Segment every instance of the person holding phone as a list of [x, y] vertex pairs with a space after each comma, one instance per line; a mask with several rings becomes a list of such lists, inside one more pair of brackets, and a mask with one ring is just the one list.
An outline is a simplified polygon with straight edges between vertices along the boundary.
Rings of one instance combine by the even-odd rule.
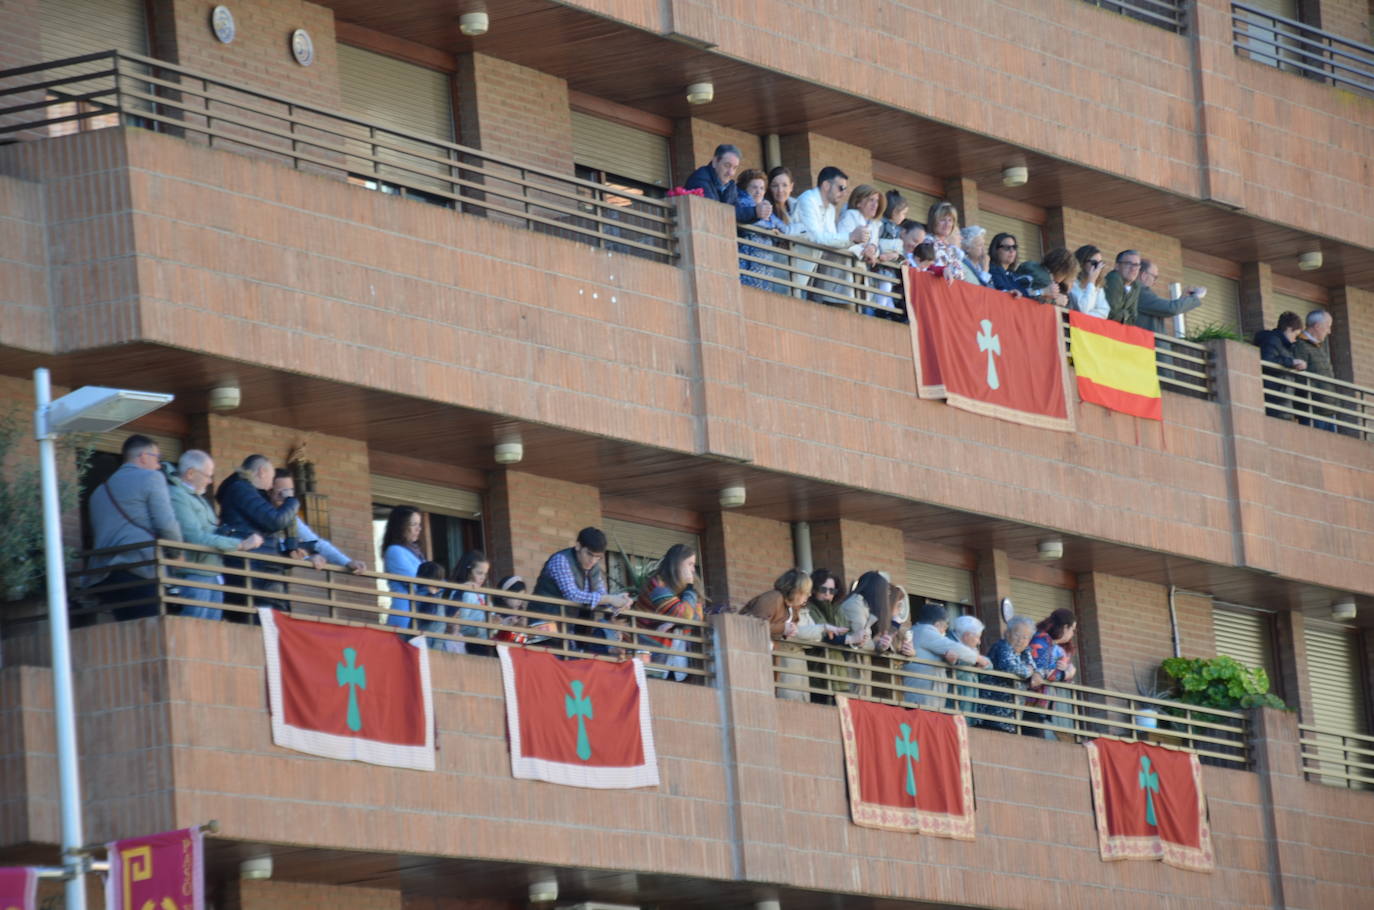
[[1068, 295], [1072, 308], [1083, 313], [1105, 319], [1109, 315], [1110, 309], [1103, 286], [1106, 278], [1105, 259], [1101, 250], [1094, 245], [1084, 245], [1075, 250], [1074, 255], [1080, 267], [1077, 279], [1070, 285]]

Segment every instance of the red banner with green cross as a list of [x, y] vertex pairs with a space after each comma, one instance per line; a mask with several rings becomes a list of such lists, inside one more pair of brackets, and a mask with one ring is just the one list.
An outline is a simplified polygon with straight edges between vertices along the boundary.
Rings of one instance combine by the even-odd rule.
[[974, 800], [966, 721], [962, 716], [864, 701], [837, 696], [852, 819], [859, 826], [920, 833], [964, 840], [974, 840]]
[[1216, 867], [1202, 786], [1200, 762], [1195, 754], [1145, 743], [1101, 739], [1085, 743], [1102, 860], [1139, 859], [1157, 860], [1184, 869], [1210, 872]]
[[500, 646], [498, 650], [503, 677], [513, 777], [600, 789], [654, 787], [659, 781], [644, 667], [639, 660], [560, 659], [552, 653]]
[[292, 617], [274, 610], [259, 609], [266, 659], [273, 740], [279, 746], [325, 757], [422, 770], [435, 769], [434, 725], [428, 652], [422, 639], [405, 637], [394, 632]]
[[105, 910], [204, 910], [205, 904], [203, 836], [199, 826], [142, 837], [108, 842], [109, 871], [105, 891]]

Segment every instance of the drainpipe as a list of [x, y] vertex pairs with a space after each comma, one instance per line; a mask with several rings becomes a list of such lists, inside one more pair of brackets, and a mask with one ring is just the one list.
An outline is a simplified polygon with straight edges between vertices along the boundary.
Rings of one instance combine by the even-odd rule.
[[782, 159], [780, 145], [780, 138], [778, 134], [767, 134], [764, 138], [764, 148], [765, 170], [769, 170], [782, 165]]
[[809, 574], [814, 570], [812, 555], [811, 540], [809, 523], [804, 521], [792, 522], [792, 532], [794, 552], [794, 562], [796, 566]]

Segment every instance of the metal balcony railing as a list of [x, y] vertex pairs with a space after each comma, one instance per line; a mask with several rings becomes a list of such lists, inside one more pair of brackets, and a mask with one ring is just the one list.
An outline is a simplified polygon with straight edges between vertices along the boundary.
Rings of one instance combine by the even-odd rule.
[[1250, 728], [1246, 713], [1193, 706], [1169, 700], [1136, 696], [1078, 684], [1055, 682], [1042, 692], [1030, 692], [1022, 681], [1007, 673], [885, 655], [824, 644], [775, 641], [774, 660], [776, 694], [781, 698], [828, 700], [835, 694], [893, 704], [915, 705], [938, 711], [964, 714], [973, 725], [1072, 741], [1094, 738], [1144, 740], [1193, 751], [1210, 764], [1242, 768], [1250, 767]]
[[1295, 419], [1304, 424], [1367, 440], [1374, 436], [1374, 389], [1302, 371], [1295, 371], [1274, 363], [1262, 362], [1265, 407], [1267, 415], [1291, 420]]
[[742, 225], [737, 228], [741, 283], [748, 286], [854, 310], [860, 308], [904, 318], [905, 307], [903, 283], [899, 267], [882, 265], [871, 269], [853, 256], [848, 249], [836, 249], [818, 245], [801, 237]]
[[291, 99], [211, 78], [183, 67], [112, 50], [0, 72], [0, 139], [32, 140], [81, 130], [126, 125], [155, 130], [216, 148], [269, 159], [300, 169], [613, 251], [663, 262], [675, 260], [674, 205], [431, 137], [388, 127]]
[[1247, 4], [1232, 2], [1233, 41], [1236, 54], [1257, 62], [1369, 95], [1374, 95], [1374, 47], [1349, 40], [1322, 30]]
[[1374, 736], [1347, 731], [1330, 730], [1306, 724], [1299, 724], [1300, 742], [1303, 770], [1308, 780], [1327, 785], [1355, 789], [1374, 789]]
[[[220, 552], [203, 546], [159, 540], [148, 558], [119, 565], [118, 569], [151, 568], [157, 583], [155, 596], [138, 599], [119, 597], [119, 591], [139, 588], [139, 582], [83, 584], [108, 572], [109, 568], [79, 568], [69, 571], [72, 621], [79, 624], [113, 609], [151, 608], [149, 614], [177, 614], [187, 607], [214, 607], [230, 614], [254, 614], [259, 606], [288, 605], [293, 614], [367, 625], [406, 635], [420, 634], [440, 642], [460, 642], [468, 653], [485, 653], [498, 643], [614, 660], [634, 654], [648, 661], [651, 675], [679, 673], [699, 682], [713, 677], [707, 623], [674, 617], [671, 628], [660, 629], [664, 616], [627, 609], [614, 616], [603, 609], [589, 616], [580, 603], [554, 598], [369, 571], [353, 573], [334, 565], [315, 572], [305, 561], [254, 553], [223, 554], [248, 560], [243, 567], [212, 569], [188, 558], [188, 554], [216, 554]], [[148, 550], [149, 543], [81, 553], [82, 562], [96, 555]], [[189, 595], [194, 591], [219, 591], [233, 602], [208, 604]], [[457, 595], [470, 591], [487, 596], [487, 605], [461, 604]], [[387, 581], [406, 585], [404, 592], [387, 591]], [[256, 586], [263, 582], [280, 584], [282, 590], [267, 590]], [[393, 609], [397, 598], [414, 606], [408, 610]], [[192, 573], [220, 572], [227, 583], [221, 584], [212, 576]], [[504, 604], [508, 597], [524, 602], [517, 608]], [[457, 613], [462, 607], [472, 607], [479, 615]], [[588, 645], [609, 653], [587, 653]]]
[[1187, 10], [1185, 0], [1085, 0], [1090, 4], [1178, 34], [1186, 33], [1187, 23]]

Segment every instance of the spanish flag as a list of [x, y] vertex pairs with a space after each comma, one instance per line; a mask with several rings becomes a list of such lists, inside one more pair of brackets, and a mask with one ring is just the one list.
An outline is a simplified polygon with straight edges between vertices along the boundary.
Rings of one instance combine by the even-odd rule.
[[1154, 334], [1144, 329], [1099, 318], [1075, 311], [1070, 311], [1070, 348], [1082, 400], [1138, 417], [1162, 420], [1161, 395], [1156, 364]]

